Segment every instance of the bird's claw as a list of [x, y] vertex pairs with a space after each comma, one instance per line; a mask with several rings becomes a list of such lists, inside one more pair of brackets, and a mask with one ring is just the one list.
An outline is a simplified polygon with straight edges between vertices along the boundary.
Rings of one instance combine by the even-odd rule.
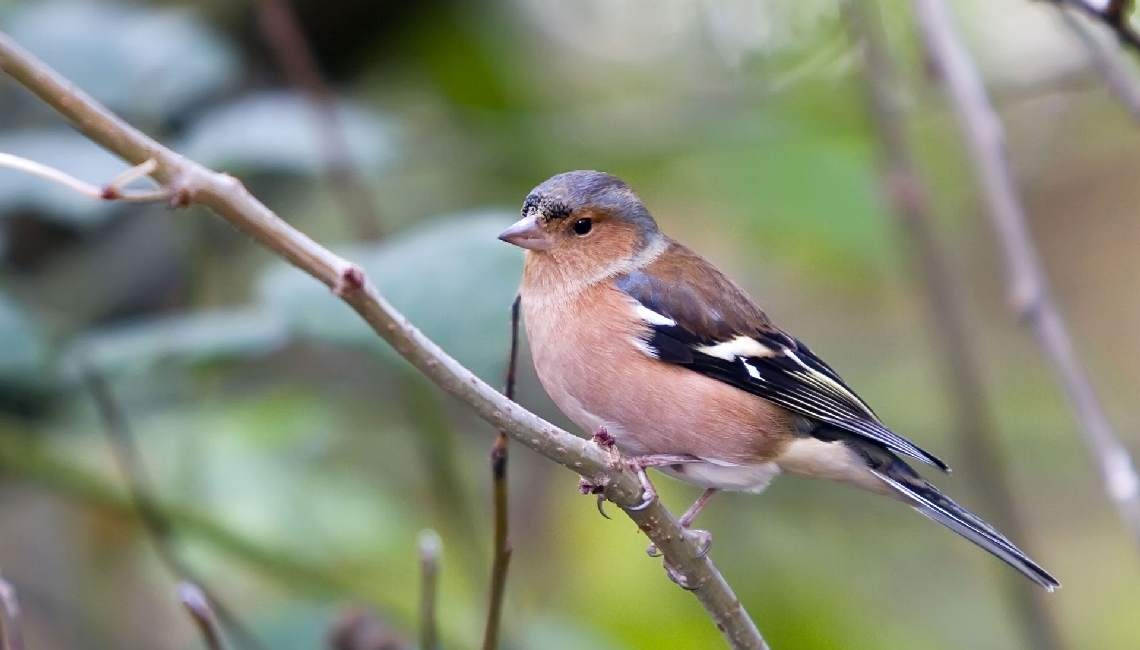
[[664, 565], [668, 577], [676, 584], [683, 589], [689, 591], [694, 591], [697, 587], [691, 583], [687, 577], [679, 570], [667, 562], [665, 562]]
[[711, 547], [712, 541], [712, 535], [709, 531], [701, 529], [686, 529], [685, 534], [696, 542], [698, 547], [698, 551], [694, 558], [701, 559], [707, 556]]
[[[707, 556], [711, 547], [712, 540], [712, 536], [709, 531], [701, 529], [684, 529], [683, 534], [687, 537], [695, 541], [698, 547], [698, 552], [692, 557], [695, 559], [702, 559]], [[646, 554], [650, 557], [661, 557], [662, 553], [655, 543], [650, 543], [646, 549]]]
[[604, 503], [605, 499], [604, 492], [606, 485], [604, 481], [600, 483], [593, 483], [583, 477], [579, 477], [578, 491], [584, 495], [588, 495], [592, 494], [597, 496], [597, 508], [600, 515], [609, 520], [610, 518], [604, 510]]
[[638, 478], [642, 488], [643, 501], [640, 503], [627, 509], [634, 511], [640, 511], [645, 509], [651, 505], [657, 498], [657, 494], [645, 471], [645, 466], [636, 460], [626, 460], [625, 463], [627, 469], [634, 472]]

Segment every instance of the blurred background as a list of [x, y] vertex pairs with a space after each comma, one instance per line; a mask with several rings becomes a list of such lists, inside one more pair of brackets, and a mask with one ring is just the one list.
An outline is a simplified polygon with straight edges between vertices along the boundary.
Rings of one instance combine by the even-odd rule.
[[[533, 186], [559, 171], [589, 167], [613, 172], [633, 184], [665, 229], [719, 264], [848, 379], [891, 425], [956, 467], [938, 485], [986, 517], [994, 514], [953, 418], [910, 245], [881, 196], [876, 139], [866, 112], [864, 72], [837, 1], [501, 1], [91, 2], [0, 0], [0, 28], [133, 124], [205, 165], [232, 172], [288, 221], [363, 265], [391, 301], [452, 354], [493, 384], [500, 384], [507, 344], [507, 313], [522, 269], [520, 252], [495, 240]], [[268, 648], [316, 648], [351, 611], [368, 612], [380, 630], [372, 649], [414, 645], [418, 596], [417, 535], [430, 527], [442, 537], [440, 620], [445, 648], [479, 647], [490, 556], [489, 428], [391, 354], [326, 288], [276, 259], [201, 209], [96, 202], [30, 176], [0, 169], [0, 574], [17, 589], [30, 648], [196, 648], [202, 643], [175, 598], [175, 582], [134, 509], [83, 369], [99, 372], [128, 424], [178, 554]], [[906, 2], [881, 3], [936, 221], [968, 319], [970, 354], [977, 360], [1026, 538], [1015, 539], [1065, 584], [1045, 601], [1061, 648], [1140, 648], [1140, 565], [1136, 548], [1108, 502], [1056, 379], [1007, 305], [1003, 269], [953, 117], [922, 59]], [[1136, 388], [1140, 375], [1140, 219], [1140, 128], [1108, 94], [1081, 44], [1045, 2], [968, 0], [952, 4], [1006, 124], [1011, 157], [1048, 273], [1108, 413], [1134, 452], [1140, 452]], [[716, 499], [699, 522], [716, 536], [712, 555], [774, 648], [1030, 648], [1001, 563], [900, 505], [829, 484], [782, 478], [764, 496], [729, 495]], [[508, 648], [714, 648], [723, 642], [695, 599], [671, 584], [627, 518], [602, 519], [569, 472], [513, 444], [510, 471], [513, 556], [503, 626]], [[0, 80], [0, 150], [51, 164], [92, 183], [106, 183], [124, 168], [10, 80]], [[519, 401], [568, 427], [539, 387], [524, 352]], [[698, 495], [695, 488], [657, 478], [664, 501], [677, 513]], [[314, 76], [287, 25], [291, 10], [320, 67]]]

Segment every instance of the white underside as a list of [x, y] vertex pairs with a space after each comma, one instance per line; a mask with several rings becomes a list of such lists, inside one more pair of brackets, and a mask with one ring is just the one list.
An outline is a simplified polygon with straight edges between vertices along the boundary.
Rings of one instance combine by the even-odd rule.
[[753, 465], [724, 465], [707, 462], [684, 463], [677, 471], [670, 467], [660, 467], [660, 471], [677, 479], [703, 487], [755, 493], [763, 492], [777, 475], [781, 473], [780, 467], [775, 462], [770, 462]]
[[[783, 472], [803, 476], [837, 481], [876, 492], [887, 491], [884, 483], [870, 471], [864, 461], [843, 443], [824, 441], [812, 438], [802, 438], [790, 442], [777, 457], [770, 461], [751, 464], [739, 464], [708, 457], [702, 462], [685, 463], [677, 469], [667, 466], [655, 468], [665, 474], [700, 487], [757, 493], [763, 492], [775, 477]], [[678, 450], [647, 449], [618, 423], [607, 422], [590, 413], [571, 397], [562, 407], [571, 418], [588, 430], [595, 431], [603, 425], [615, 439], [622, 454], [635, 456], [664, 453], [684, 453]]]

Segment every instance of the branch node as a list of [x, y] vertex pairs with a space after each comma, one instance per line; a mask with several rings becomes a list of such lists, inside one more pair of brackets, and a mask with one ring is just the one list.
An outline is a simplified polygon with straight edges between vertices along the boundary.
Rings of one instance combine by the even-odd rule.
[[186, 208], [191, 204], [192, 200], [191, 193], [188, 184], [179, 181], [171, 185], [170, 190], [170, 196], [168, 202], [168, 206], [172, 209]]
[[195, 584], [188, 582], [183, 582], [178, 585], [178, 599], [196, 624], [205, 643], [210, 650], [224, 650], [225, 645], [222, 639], [215, 613], [202, 589]]
[[363, 289], [367, 281], [366, 276], [362, 268], [355, 264], [349, 264], [339, 271], [337, 280], [332, 289], [334, 294], [343, 299], [347, 298]]

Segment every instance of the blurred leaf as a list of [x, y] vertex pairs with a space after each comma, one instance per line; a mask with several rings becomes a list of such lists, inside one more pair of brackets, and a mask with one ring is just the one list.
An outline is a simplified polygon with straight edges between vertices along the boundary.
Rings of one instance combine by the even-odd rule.
[[0, 386], [21, 389], [39, 386], [43, 380], [43, 371], [46, 365], [46, 347], [37, 327], [19, 304], [0, 292]]
[[68, 372], [76, 371], [80, 364], [89, 364], [109, 373], [141, 373], [162, 362], [199, 363], [224, 359], [257, 357], [271, 352], [288, 343], [286, 324], [272, 313], [248, 309], [207, 311], [170, 317], [157, 318], [86, 333], [73, 342], [62, 356], [61, 367]]
[[224, 87], [235, 76], [237, 63], [234, 53], [218, 36], [190, 12], [119, 5], [109, 3], [37, 2], [11, 14], [4, 24], [5, 31], [75, 84], [112, 108], [133, 118], [155, 122], [178, 112], [194, 102]]
[[[499, 241], [496, 234], [513, 220], [514, 215], [505, 211], [484, 211], [445, 217], [376, 245], [347, 247], [339, 252], [348, 259], [362, 266], [386, 298], [421, 330], [479, 376], [495, 380], [502, 371], [507, 348], [509, 306], [517, 290], [521, 269], [521, 257], [518, 250]], [[259, 292], [264, 303], [280, 309], [297, 333], [336, 343], [366, 345], [383, 350], [386, 358], [396, 359], [395, 353], [325, 287], [293, 267], [278, 264], [261, 278]]]
[[775, 259], [781, 257], [810, 271], [816, 279], [851, 285], [875, 278], [884, 260], [894, 253], [889, 237], [891, 224], [883, 215], [881, 203], [875, 191], [877, 181], [872, 171], [872, 152], [866, 138], [846, 137], [813, 138], [810, 134], [799, 134], [795, 137], [772, 137], [756, 148], [709, 151], [697, 155], [682, 165], [680, 174], [708, 197], [715, 210], [734, 218], [740, 244], [754, 251], [756, 242], [764, 242], [764, 255]]
[[522, 632], [519, 648], [542, 648], [546, 650], [575, 650], [583, 648], [598, 650], [616, 649], [623, 646], [612, 640], [608, 640], [597, 631], [582, 626], [580, 621], [574, 622], [549, 616], [528, 618]]
[[[17, 155], [56, 168], [90, 184], [99, 185], [109, 182], [128, 167], [119, 159], [73, 131], [61, 129], [25, 129], [18, 132], [0, 135], [0, 151]], [[101, 223], [123, 206], [90, 198], [54, 183], [20, 171], [0, 168], [0, 217], [10, 216], [20, 209], [31, 210], [33, 214], [59, 223], [76, 227], [85, 227]]]
[[[195, 125], [179, 149], [188, 156], [208, 166], [236, 171], [247, 170], [316, 174], [324, 169], [325, 154], [321, 144], [321, 128], [313, 107], [303, 97], [285, 92], [266, 92], [250, 95], [206, 113]], [[340, 126], [343, 130], [354, 162], [361, 170], [374, 173], [395, 159], [396, 139], [394, 127], [375, 113], [347, 103], [340, 103], [337, 108]]]

